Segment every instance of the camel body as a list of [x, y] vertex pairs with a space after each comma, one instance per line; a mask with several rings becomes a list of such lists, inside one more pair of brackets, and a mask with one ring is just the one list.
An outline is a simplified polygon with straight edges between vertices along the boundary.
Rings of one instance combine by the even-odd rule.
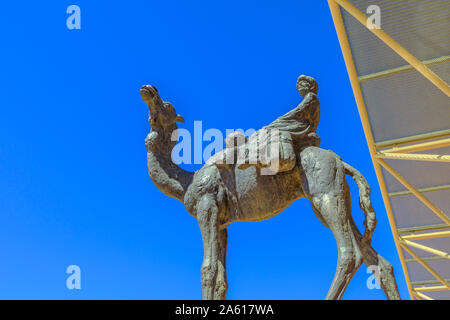
[[[193, 183], [189, 186], [186, 193], [184, 202], [187, 210], [192, 216], [196, 217], [196, 204], [200, 195], [203, 195], [216, 192], [224, 197], [223, 200], [224, 204], [221, 225], [226, 226], [233, 222], [240, 221], [254, 222], [264, 220], [273, 217], [288, 207], [291, 203], [300, 198], [304, 197], [300, 181], [300, 171], [297, 166], [289, 172], [284, 172], [273, 175], [261, 175], [260, 169], [254, 166], [244, 169], [240, 169], [235, 166], [230, 170], [223, 167], [212, 164], [203, 167], [195, 173], [195, 177], [209, 177], [206, 179], [193, 179]], [[282, 185], [286, 187], [280, 189]]]

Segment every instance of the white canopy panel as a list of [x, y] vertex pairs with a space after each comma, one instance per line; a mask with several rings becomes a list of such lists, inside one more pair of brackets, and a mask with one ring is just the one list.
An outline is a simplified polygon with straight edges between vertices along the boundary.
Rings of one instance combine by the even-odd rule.
[[[328, 0], [344, 56], [371, 154], [383, 196], [410, 293], [413, 299], [450, 299], [450, 224], [449, 220], [450, 204], [450, 92], [448, 84], [450, 80], [450, 8], [447, 1], [425, 0], [418, 1], [402, 0]], [[370, 29], [366, 19], [374, 14], [379, 14], [379, 29]]]

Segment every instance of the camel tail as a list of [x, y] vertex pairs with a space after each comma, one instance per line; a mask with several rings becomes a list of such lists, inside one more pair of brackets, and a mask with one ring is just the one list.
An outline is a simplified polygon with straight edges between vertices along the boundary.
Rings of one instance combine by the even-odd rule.
[[348, 164], [342, 161], [344, 166], [345, 173], [351, 176], [356, 183], [359, 189], [359, 201], [360, 207], [363, 211], [365, 215], [365, 219], [364, 223], [365, 229], [363, 237], [363, 241], [364, 241], [370, 244], [374, 230], [375, 232], [376, 225], [376, 216], [373, 208], [371, 202], [370, 196], [371, 190], [369, 185], [366, 180], [360, 172]]

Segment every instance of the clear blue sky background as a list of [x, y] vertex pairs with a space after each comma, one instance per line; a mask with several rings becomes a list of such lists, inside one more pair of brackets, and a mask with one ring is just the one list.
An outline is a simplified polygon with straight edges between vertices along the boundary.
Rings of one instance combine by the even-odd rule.
[[[198, 225], [179, 202], [163, 195], [148, 178], [144, 139], [149, 130], [146, 105], [140, 100], [139, 89], [142, 84], [156, 84], [163, 98], [171, 102], [186, 121], [182, 127], [192, 130], [194, 120], [203, 120], [203, 128], [259, 128], [288, 111], [301, 101], [294, 85], [299, 74], [312, 75], [318, 80], [322, 114], [318, 132], [324, 149], [332, 149], [364, 174], [373, 188], [372, 199], [379, 220], [373, 243], [375, 248], [393, 264], [402, 297], [407, 298], [407, 290], [335, 31], [326, 1], [77, 1], [9, 1], [2, 3], [0, 22], [1, 37], [0, 72], [0, 298], [51, 299], [201, 299], [200, 273], [203, 251]], [[307, 200], [303, 198], [273, 219], [257, 223], [235, 223], [229, 227], [228, 274], [230, 299], [324, 299], [334, 274], [337, 252], [333, 234], [316, 219]], [[367, 273], [364, 265], [358, 272], [344, 295], [344, 299], [385, 299], [383, 292], [366, 288]], [[72, 264], [80, 265], [82, 273], [82, 290], [66, 290], [66, 267]], [[66, 27], [66, 7], [74, 3], [81, 7], [82, 29], [70, 31]], [[363, 213], [359, 210], [356, 185], [350, 181], [355, 220], [361, 229]]]

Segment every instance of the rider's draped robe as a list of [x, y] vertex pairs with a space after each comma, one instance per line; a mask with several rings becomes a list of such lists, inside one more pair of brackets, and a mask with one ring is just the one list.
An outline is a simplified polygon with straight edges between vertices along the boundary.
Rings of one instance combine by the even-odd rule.
[[[308, 146], [320, 146], [320, 139], [316, 132], [320, 117], [320, 103], [315, 93], [308, 93], [297, 107], [277, 119], [269, 125], [264, 127], [249, 138], [247, 145], [249, 149], [258, 148], [258, 154], [256, 164], [264, 167], [268, 166], [274, 169], [275, 172], [289, 171], [295, 166], [298, 153], [304, 148]], [[278, 148], [272, 151], [273, 139], [273, 134], [279, 131]], [[276, 167], [272, 167], [273, 159], [278, 160]], [[246, 160], [251, 159], [246, 156]]]
[[296, 151], [305, 146], [320, 146], [320, 139], [316, 132], [320, 117], [320, 103], [315, 93], [308, 93], [300, 104], [294, 109], [277, 119], [267, 126], [263, 127], [263, 129], [278, 129], [283, 134], [289, 134], [295, 146]]
[[[236, 151], [240, 150], [244, 164], [238, 163], [240, 169], [244, 169], [250, 165], [255, 165], [263, 167], [271, 167], [274, 159], [279, 159], [275, 172], [289, 171], [295, 166], [297, 154], [304, 148], [308, 146], [320, 146], [320, 139], [316, 132], [320, 117], [320, 103], [315, 93], [308, 93], [297, 107], [256, 132], [247, 139], [245, 144], [238, 147], [227, 148], [209, 159], [208, 162], [218, 165], [232, 165], [225, 159], [231, 159], [236, 158]], [[275, 140], [271, 134], [279, 132], [278, 147], [276, 151], [272, 146]]]

